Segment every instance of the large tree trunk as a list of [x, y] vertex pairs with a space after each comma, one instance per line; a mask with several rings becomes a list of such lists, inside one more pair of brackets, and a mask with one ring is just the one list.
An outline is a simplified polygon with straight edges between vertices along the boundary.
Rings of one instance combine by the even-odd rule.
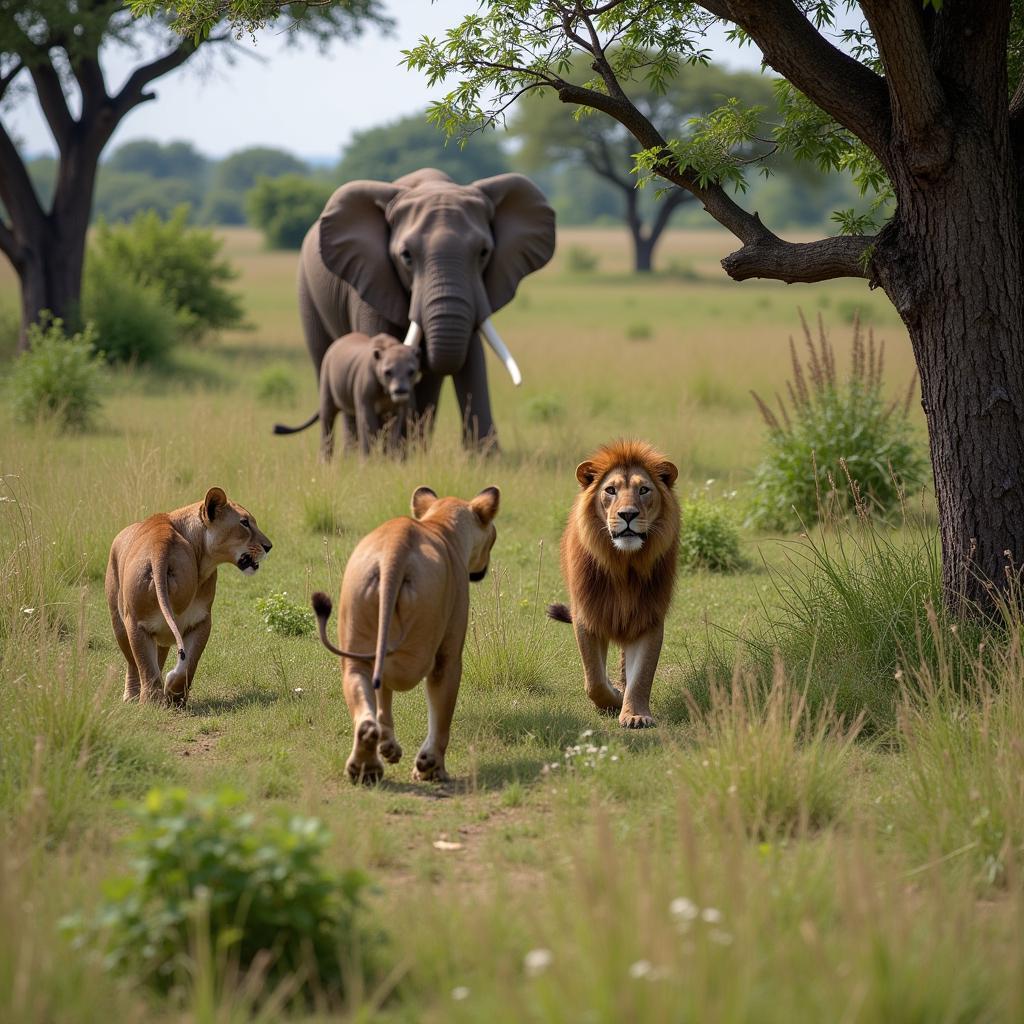
[[875, 263], [881, 283], [907, 325], [921, 379], [923, 404], [927, 419], [943, 556], [943, 582], [947, 605], [956, 612], [969, 613], [977, 605], [988, 615], [996, 611], [997, 591], [1006, 593], [1013, 572], [1024, 564], [1024, 291], [1016, 177], [1003, 133], [959, 126], [950, 162], [935, 180], [915, 180], [909, 172], [896, 175], [899, 217], [880, 235]]

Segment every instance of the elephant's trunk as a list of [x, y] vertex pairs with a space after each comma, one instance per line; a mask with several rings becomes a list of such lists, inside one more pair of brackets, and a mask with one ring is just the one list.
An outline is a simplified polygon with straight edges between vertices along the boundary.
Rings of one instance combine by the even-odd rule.
[[463, 369], [467, 356], [469, 344], [476, 330], [478, 315], [474, 300], [473, 275], [479, 272], [467, 266], [462, 260], [448, 259], [434, 259], [427, 265], [421, 275], [419, 287], [415, 289], [410, 318], [419, 323], [423, 332], [423, 351], [428, 369], [435, 374], [452, 375]]

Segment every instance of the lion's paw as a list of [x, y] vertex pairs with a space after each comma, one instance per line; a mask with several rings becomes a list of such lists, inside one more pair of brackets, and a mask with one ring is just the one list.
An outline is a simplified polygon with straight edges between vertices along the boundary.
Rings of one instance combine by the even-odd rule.
[[353, 784], [374, 785], [380, 782], [384, 776], [384, 765], [378, 760], [362, 762], [357, 762], [350, 758], [346, 765], [346, 770], [350, 780]]
[[656, 727], [656, 723], [653, 717], [648, 714], [640, 714], [624, 713], [619, 716], [620, 725], [624, 728], [629, 729], [643, 729]]
[[378, 748], [378, 752], [383, 759], [390, 764], [397, 764], [401, 759], [403, 752], [402, 748], [395, 738], [391, 737], [380, 742]]
[[450, 778], [444, 767], [435, 754], [429, 751], [420, 751], [416, 759], [416, 763], [412, 773], [413, 781], [449, 782]]

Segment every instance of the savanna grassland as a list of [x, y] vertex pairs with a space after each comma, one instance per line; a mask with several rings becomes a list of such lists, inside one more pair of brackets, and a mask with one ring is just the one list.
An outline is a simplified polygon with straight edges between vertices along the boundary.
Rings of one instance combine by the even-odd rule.
[[[315, 434], [273, 438], [274, 421], [300, 422], [315, 406], [315, 385], [294, 312], [294, 255], [264, 252], [251, 232], [225, 233], [252, 328], [177, 354], [173, 371], [115, 371], [97, 430], [76, 437], [0, 419], [0, 693], [0, 1018], [12, 1021], [252, 1020], [251, 992], [196, 983], [179, 1004], [149, 995], [58, 936], [59, 919], [95, 905], [101, 883], [129, 866], [120, 839], [131, 827], [123, 805], [161, 784], [202, 792], [233, 786], [258, 817], [281, 805], [319, 818], [331, 829], [330, 864], [365, 869], [376, 883], [367, 907], [384, 935], [380, 971], [350, 983], [344, 1007], [292, 1009], [297, 1016], [414, 1021], [1016, 1021], [1024, 1019], [1024, 694], [1019, 633], [967, 638], [925, 607], [934, 558], [926, 496], [917, 527], [863, 527], [779, 539], [742, 528], [744, 571], [681, 573], [652, 702], [659, 729], [628, 735], [588, 705], [572, 631], [543, 617], [544, 605], [562, 598], [557, 543], [576, 485], [573, 468], [595, 444], [623, 434], [647, 437], [678, 462], [682, 495], [703, 492], [732, 509], [739, 524], [765, 431], [748, 389], [768, 395], [785, 386], [798, 307], [825, 320], [843, 367], [854, 308], [888, 342], [886, 374], [895, 396], [913, 374], [907, 337], [885, 298], [852, 281], [811, 288], [727, 281], [717, 265], [730, 240], [715, 232], [671, 234], [660, 253], [664, 272], [642, 282], [627, 273], [629, 254], [618, 231], [565, 231], [552, 266], [525, 281], [515, 302], [495, 319], [524, 371], [520, 390], [488, 356], [502, 454], [486, 460], [460, 450], [453, 396], [446, 390], [433, 446], [399, 464], [342, 457], [319, 466]], [[376, 523], [405, 512], [414, 486], [467, 496], [492, 483], [503, 489], [491, 575], [476, 588], [445, 787], [410, 782], [411, 761], [426, 728], [423, 688], [395, 698], [396, 728], [407, 755], [375, 789], [351, 787], [343, 772], [352, 737], [335, 662], [312, 636], [286, 637], [267, 630], [255, 602], [280, 591], [304, 606], [315, 588], [336, 592], [351, 547]], [[102, 595], [108, 544], [123, 524], [199, 499], [214, 484], [248, 507], [275, 547], [255, 579], [222, 568], [211, 639], [185, 713], [120, 704], [123, 670]], [[771, 655], [793, 594], [824, 613], [809, 652], [792, 664]], [[570, 269], [574, 246], [600, 257], [595, 271]], [[905, 617], [900, 650], [886, 628]], [[13, 280], [1, 278], [0, 300], [14, 301]]]

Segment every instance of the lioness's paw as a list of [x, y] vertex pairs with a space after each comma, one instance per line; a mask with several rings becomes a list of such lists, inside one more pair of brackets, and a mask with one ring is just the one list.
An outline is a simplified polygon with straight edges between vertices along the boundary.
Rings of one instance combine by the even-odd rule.
[[451, 779], [434, 753], [421, 751], [417, 756], [415, 766], [412, 773], [413, 781], [447, 782]]
[[374, 785], [380, 782], [384, 776], [384, 766], [380, 761], [358, 762], [349, 759], [346, 765], [346, 770], [352, 784]]
[[399, 762], [403, 754], [403, 750], [399, 743], [393, 738], [389, 738], [380, 742], [378, 749], [380, 756], [387, 762], [391, 764], [395, 764]]
[[655, 720], [650, 715], [640, 714], [628, 714], [624, 713], [619, 716], [620, 725], [624, 728], [629, 729], [637, 729], [654, 728], [656, 724]]
[[358, 725], [356, 732], [356, 740], [359, 747], [365, 750], [376, 751], [381, 736], [379, 724], [371, 719], [366, 719]]

